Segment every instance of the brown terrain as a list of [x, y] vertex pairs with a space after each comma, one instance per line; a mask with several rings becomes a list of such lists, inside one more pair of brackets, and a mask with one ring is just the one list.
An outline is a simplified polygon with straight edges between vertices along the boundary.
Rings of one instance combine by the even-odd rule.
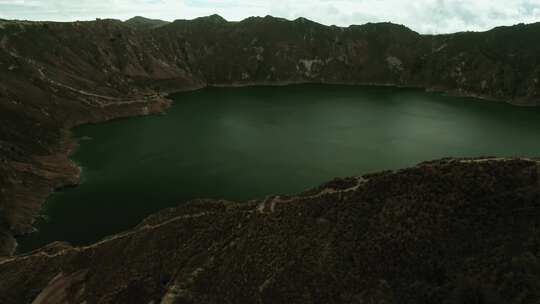
[[63, 243], [56, 243], [28, 254], [0, 261], [0, 294], [4, 303], [295, 303], [538, 303], [540, 296], [540, 160], [468, 159], [445, 159], [394, 172], [384, 172], [358, 177], [336, 179], [315, 189], [290, 197], [269, 197], [265, 200], [242, 203], [219, 201], [196, 201], [152, 215], [133, 229], [85, 247], [73, 247]]
[[[192, 20], [180, 20], [170, 23], [138, 18], [125, 22], [110, 20], [65, 23], [0, 20], [0, 255], [6, 258], [0, 265], [0, 303], [51, 302], [127, 302], [131, 299], [166, 302], [280, 302], [288, 297], [299, 302], [358, 302], [387, 297], [387, 302], [418, 303], [419, 299], [432, 299], [431, 304], [446, 296], [467, 294], [469, 286], [487, 298], [516, 299], [514, 303], [529, 303], [538, 297], [538, 245], [538, 234], [535, 222], [538, 205], [537, 162], [530, 160], [471, 162], [452, 160], [431, 163], [395, 173], [380, 173], [357, 185], [358, 179], [340, 179], [320, 191], [289, 198], [275, 198], [264, 205], [215, 202], [196, 203], [159, 213], [132, 230], [91, 246], [79, 248], [57, 243], [25, 257], [11, 257], [16, 245], [13, 236], [29, 233], [44, 199], [57, 188], [78, 183], [79, 169], [67, 158], [75, 143], [68, 129], [81, 124], [100, 122], [116, 118], [161, 112], [170, 105], [166, 93], [212, 86], [279, 85], [301, 83], [373, 84], [423, 88], [527, 106], [540, 106], [540, 24], [518, 25], [480, 33], [468, 32], [445, 35], [421, 35], [401, 25], [385, 23], [346, 27], [324, 26], [302, 18], [292, 21], [270, 17], [248, 19], [231, 23], [216, 15]], [[516, 284], [526, 284], [521, 295]]]

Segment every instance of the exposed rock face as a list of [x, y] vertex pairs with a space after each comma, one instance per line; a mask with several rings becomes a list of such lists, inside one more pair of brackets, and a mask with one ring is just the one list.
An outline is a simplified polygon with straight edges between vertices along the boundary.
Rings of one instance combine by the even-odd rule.
[[290, 84], [306, 82], [414, 86], [529, 105], [540, 105], [540, 24], [498, 28], [484, 33], [463, 33], [435, 36], [422, 36], [402, 26], [386, 23], [341, 28], [324, 26], [302, 18], [292, 21], [272, 17], [250, 18], [240, 22], [229, 22], [215, 15], [189, 21], [180, 20], [167, 24], [153, 20], [136, 18], [124, 23], [116, 20], [64, 23], [12, 21], [0, 20], [0, 255], [11, 252], [14, 242], [1, 236], [24, 233], [32, 229], [31, 225], [42, 201], [54, 188], [77, 182], [78, 170], [68, 161], [67, 154], [73, 144], [66, 130], [76, 125], [127, 116], [156, 113], [167, 107], [169, 102], [157, 93], [192, 89], [210, 85]]
[[540, 162], [531, 160], [506, 160], [488, 159], [464, 160], [448, 159], [425, 163], [409, 169], [334, 180], [317, 188], [295, 196], [269, 198], [244, 204], [220, 201], [198, 201], [162, 211], [148, 218], [131, 230], [86, 247], [72, 248], [65, 244], [54, 244], [26, 255], [0, 261], [0, 294], [4, 303], [218, 303], [536, 303], [540, 296], [540, 232], [538, 225], [540, 206]]

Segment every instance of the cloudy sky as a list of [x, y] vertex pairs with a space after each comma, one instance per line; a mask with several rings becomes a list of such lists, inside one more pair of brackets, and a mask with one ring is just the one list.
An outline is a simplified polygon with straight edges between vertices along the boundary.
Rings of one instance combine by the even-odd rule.
[[136, 15], [167, 20], [186, 19], [217, 13], [229, 20], [240, 20], [250, 16], [261, 16], [270, 15], [293, 19], [302, 16], [324, 24], [345, 25], [387, 21], [403, 24], [422, 33], [444, 33], [468, 30], [486, 30], [499, 25], [510, 25], [522, 22], [527, 23], [540, 21], [540, 0], [0, 0], [0, 18], [15, 19], [69, 21], [74, 20], [91, 20], [97, 18], [109, 18], [126, 19]]

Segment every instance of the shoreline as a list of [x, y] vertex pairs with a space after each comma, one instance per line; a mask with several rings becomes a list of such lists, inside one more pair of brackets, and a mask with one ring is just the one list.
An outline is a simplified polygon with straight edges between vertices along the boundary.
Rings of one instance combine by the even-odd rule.
[[[110, 112], [106, 116], [91, 120], [78, 122], [65, 127], [65, 136], [61, 141], [53, 154], [45, 156], [30, 155], [31, 159], [45, 159], [52, 158], [60, 161], [52, 165], [36, 161], [38, 171], [40, 166], [51, 169], [51, 175], [43, 179], [50, 185], [48, 191], [37, 191], [30, 195], [39, 201], [39, 205], [32, 215], [32, 220], [27, 220], [29, 224], [23, 224], [24, 229], [15, 232], [10, 230], [5, 233], [9, 236], [7, 241], [12, 245], [7, 245], [3, 250], [7, 257], [17, 256], [17, 238], [32, 233], [40, 233], [37, 229], [33, 227], [42, 210], [44, 204], [51, 194], [64, 188], [71, 186], [75, 187], [80, 184], [82, 168], [73, 162], [70, 158], [76, 147], [79, 140], [74, 137], [70, 129], [87, 124], [98, 124], [119, 119], [160, 114], [172, 105], [174, 101], [169, 96], [179, 93], [190, 92], [208, 88], [236, 88], [261, 86], [278, 87], [301, 85], [334, 85], [368, 87], [391, 87], [401, 89], [415, 89], [422, 90], [427, 93], [440, 93], [455, 97], [465, 97], [477, 99], [484, 102], [504, 103], [518, 107], [530, 107], [525, 105], [516, 104], [511, 102], [471, 93], [458, 93], [453, 91], [435, 87], [430, 88], [414, 85], [405, 85], [386, 83], [327, 82], [301, 81], [263, 81], [261, 82], [249, 82], [217, 83], [191, 86], [165, 91], [161, 94], [156, 94], [151, 102], [140, 102], [112, 105], [110, 107], [120, 107], [120, 113]], [[2, 251], [0, 251], [0, 259], [2, 256]], [[135, 108], [129, 109], [135, 104]]]
[[[231, 88], [254, 87], [258, 86], [277, 87], [300, 85], [327, 85], [371, 87], [381, 87], [407, 89], [415, 89], [422, 90], [427, 93], [438, 93], [453, 97], [461, 97], [477, 99], [483, 101], [488, 102], [503, 103], [518, 107], [529, 108], [534, 108], [540, 106], [540, 100], [526, 100], [529, 101], [534, 101], [535, 104], [523, 102], [519, 102], [526, 99], [510, 99], [498, 98], [483, 94], [465, 91], [458, 89], [450, 89], [436, 86], [430, 87], [419, 85], [410, 85], [390, 83], [374, 82], [332, 82], [310, 81], [279, 81], [275, 82], [269, 81], [263, 81], [261, 82], [236, 82], [229, 84], [221, 83], [211, 84], [195, 89], [196, 90], [209, 87], [222, 88]], [[192, 91], [192, 90], [183, 90], [176, 93]]]
[[[107, 116], [99, 120], [83, 121], [64, 127], [63, 131], [64, 135], [51, 154], [45, 156], [39, 155], [29, 155], [33, 163], [19, 165], [21, 171], [31, 172], [36, 174], [36, 183], [43, 183], [48, 186], [37, 189], [27, 189], [29, 192], [18, 195], [22, 205], [26, 206], [31, 204], [32, 213], [22, 217], [26, 223], [22, 223], [19, 227], [11, 227], [6, 233], [7, 244], [0, 248], [0, 258], [2, 255], [11, 256], [16, 255], [18, 246], [17, 238], [32, 233], [39, 233], [39, 231], [33, 226], [40, 215], [44, 204], [51, 194], [63, 188], [72, 186], [75, 187], [80, 183], [82, 168], [69, 158], [75, 150], [79, 140], [73, 137], [71, 129], [82, 125], [94, 123], [102, 123], [116, 119], [159, 114], [169, 107], [173, 103], [168, 99], [160, 96], [151, 102], [145, 102], [135, 106], [133, 109], [128, 110], [128, 114], [122, 112], [117, 115], [111, 113]], [[133, 104], [119, 105], [122, 107], [133, 107]], [[30, 202], [30, 204], [25, 204], [25, 202]]]

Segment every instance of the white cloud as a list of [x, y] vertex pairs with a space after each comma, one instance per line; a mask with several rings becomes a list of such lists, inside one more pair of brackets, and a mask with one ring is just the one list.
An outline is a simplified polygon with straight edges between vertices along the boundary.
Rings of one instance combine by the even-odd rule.
[[13, 19], [48, 20], [66, 21], [75, 20], [90, 20], [96, 17], [126, 19], [136, 15], [167, 20], [186, 19], [217, 13], [229, 20], [240, 20], [250, 16], [260, 16], [271, 15], [293, 19], [302, 16], [324, 24], [348, 25], [387, 21], [406, 25], [415, 30], [424, 33], [443, 33], [467, 30], [486, 30], [499, 25], [510, 25], [522, 22], [528, 23], [540, 21], [540, 0], [330, 0], [123, 0], [0, 0], [0, 18]]

